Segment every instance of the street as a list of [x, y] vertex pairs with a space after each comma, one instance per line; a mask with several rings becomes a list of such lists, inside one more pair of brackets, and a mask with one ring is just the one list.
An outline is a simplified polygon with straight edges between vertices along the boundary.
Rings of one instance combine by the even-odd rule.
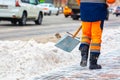
[[[81, 24], [81, 20], [72, 20], [71, 17], [65, 18], [63, 14], [61, 14], [57, 16], [56, 15], [48, 16], [44, 16], [42, 25], [35, 25], [34, 22], [27, 22], [27, 25], [25, 26], [12, 25], [11, 23], [6, 21], [7, 22], [1, 21], [0, 24], [0, 40], [26, 40], [35, 39], [36, 41], [43, 42], [51, 41], [56, 41], [54, 40], [55, 39], [51, 40], [48, 38], [54, 38], [55, 33], [61, 33], [65, 34], [65, 32], [74, 32]], [[120, 21], [119, 23], [120, 20], [119, 15], [117, 18], [116, 16], [111, 14], [108, 21], [105, 21], [105, 27], [103, 28], [114, 28], [120, 25]], [[49, 39], [47, 41], [45, 41], [47, 40], [45, 39]], [[44, 36], [47, 36], [47, 38], [46, 37]]]
[[70, 18], [66, 18], [61, 14], [58, 16], [53, 15], [51, 16], [44, 16], [42, 25], [35, 25], [34, 22], [28, 22], [26, 26], [23, 26], [13, 25], [9, 22], [0, 22], [0, 29], [1, 27], [0, 31], [1, 35], [0, 33], [0, 39], [3, 40], [19, 40], [17, 39], [22, 40], [28, 40], [32, 38], [39, 40], [36, 38], [40, 38], [40, 36], [46, 35], [50, 34], [53, 35], [58, 32], [61, 33], [61, 32], [72, 31], [77, 28], [80, 24], [79, 21], [74, 21], [69, 17]]
[[75, 21], [74, 21], [69, 17], [70, 18], [65, 18], [62, 14], [58, 16], [45, 16], [42, 25], [36, 25], [32, 22], [28, 22], [26, 26], [15, 26], [10, 24], [10, 22], [3, 22], [3, 20], [0, 24], [0, 53], [0, 80], [120, 80], [120, 28], [120, 18], [113, 15], [110, 15], [109, 21], [105, 21], [105, 24], [102, 37], [102, 42], [101, 53], [100, 57], [98, 61], [98, 64], [102, 65], [102, 69], [98, 70], [89, 70], [89, 61], [87, 67], [84, 68], [79, 65], [80, 63], [81, 55], [79, 49], [78, 50], [79, 46], [78, 44], [75, 49], [69, 53], [56, 47], [55, 45], [57, 40], [60, 40], [55, 37], [55, 33], [60, 33], [61, 35], [65, 35], [67, 31], [74, 33], [74, 32], [81, 24], [81, 20]]

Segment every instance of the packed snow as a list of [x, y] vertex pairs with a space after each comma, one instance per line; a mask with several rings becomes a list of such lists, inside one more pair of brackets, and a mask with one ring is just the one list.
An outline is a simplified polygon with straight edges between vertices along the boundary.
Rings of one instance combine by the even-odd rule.
[[[78, 49], [79, 45], [70, 53], [64, 51], [54, 46], [56, 44], [53, 42], [49, 42], [42, 44], [44, 43], [39, 43], [34, 40], [24, 41], [17, 40], [15, 41], [0, 41], [0, 80], [27, 80], [31, 77], [43, 74], [44, 73], [51, 70], [58, 69], [61, 67], [64, 67], [72, 64], [77, 63], [80, 61], [80, 53]], [[120, 27], [115, 27], [117, 28], [104, 28], [103, 34], [102, 41], [101, 55], [104, 55], [114, 50], [116, 50], [120, 49]]]

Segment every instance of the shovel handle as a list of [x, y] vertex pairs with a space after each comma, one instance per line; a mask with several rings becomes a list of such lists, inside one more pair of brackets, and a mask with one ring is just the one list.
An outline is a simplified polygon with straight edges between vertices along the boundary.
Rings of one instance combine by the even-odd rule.
[[[71, 32], [65, 32], [71, 35], [73, 38], [73, 34], [69, 33]], [[81, 38], [77, 37], [75, 37], [79, 39]]]
[[82, 27], [82, 24], [73, 35], [73, 38], [75, 38], [77, 34], [78, 34]]

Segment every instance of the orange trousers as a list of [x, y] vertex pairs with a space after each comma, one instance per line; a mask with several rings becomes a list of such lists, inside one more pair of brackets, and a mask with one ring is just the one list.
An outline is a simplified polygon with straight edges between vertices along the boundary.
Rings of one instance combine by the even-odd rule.
[[90, 52], [100, 53], [101, 43], [102, 32], [101, 23], [103, 21], [90, 22], [86, 22], [82, 21], [82, 33], [81, 44], [85, 44], [90, 45]]

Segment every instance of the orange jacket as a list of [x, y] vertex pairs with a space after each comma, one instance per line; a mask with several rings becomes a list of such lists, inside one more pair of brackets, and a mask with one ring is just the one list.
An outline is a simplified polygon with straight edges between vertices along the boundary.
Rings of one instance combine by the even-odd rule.
[[[106, 0], [107, 3], [111, 4], [115, 2], [117, 0]], [[80, 0], [76, 0], [77, 4], [80, 5]]]

